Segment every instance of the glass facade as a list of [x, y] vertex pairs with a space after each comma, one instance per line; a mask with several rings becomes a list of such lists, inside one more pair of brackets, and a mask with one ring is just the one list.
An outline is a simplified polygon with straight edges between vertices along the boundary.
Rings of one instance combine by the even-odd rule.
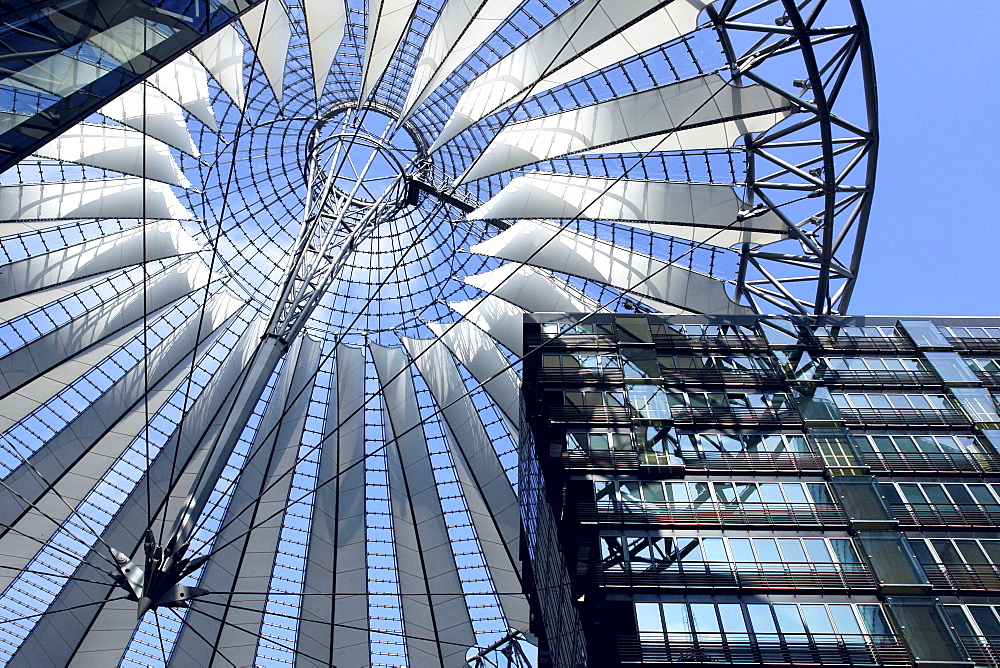
[[1000, 319], [966, 318], [897, 321], [893, 318], [712, 316], [590, 316], [584, 324], [555, 314], [526, 317], [526, 348], [545, 345], [524, 363], [525, 435], [534, 448], [522, 448], [522, 463], [545, 477], [545, 493], [534, 498], [550, 510], [566, 570], [563, 605], [537, 609], [535, 631], [545, 642], [549, 626], [564, 629], [568, 619], [582, 628], [589, 665], [873, 665], [1000, 666], [1000, 460], [996, 451], [997, 391], [1000, 381]]

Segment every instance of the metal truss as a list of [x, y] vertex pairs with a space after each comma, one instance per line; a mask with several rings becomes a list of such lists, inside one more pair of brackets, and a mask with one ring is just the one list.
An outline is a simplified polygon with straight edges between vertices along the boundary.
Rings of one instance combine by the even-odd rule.
[[[762, 2], [748, 6], [732, 0], [710, 10], [735, 78], [762, 85], [787, 97], [797, 105], [801, 120], [744, 139], [747, 152], [747, 202], [780, 214], [797, 249], [758, 248], [748, 244], [743, 246], [736, 290], [762, 314], [775, 307], [791, 313], [833, 314], [846, 312], [857, 279], [875, 182], [878, 140], [875, 74], [866, 19], [860, 1], [851, 0], [849, 15], [825, 2], [796, 4], [793, 0]], [[790, 81], [777, 80], [769, 72], [771, 65], [791, 59], [797, 59], [803, 76]], [[788, 65], [775, 69], [787, 75]], [[837, 114], [842, 106], [846, 115]]]

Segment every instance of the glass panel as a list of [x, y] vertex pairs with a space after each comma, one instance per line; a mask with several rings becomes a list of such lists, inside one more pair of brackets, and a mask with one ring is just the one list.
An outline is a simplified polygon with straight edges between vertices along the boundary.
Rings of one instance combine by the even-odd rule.
[[715, 605], [711, 603], [691, 603], [690, 608], [694, 631], [700, 635], [706, 634], [714, 635], [719, 633], [720, 627]]
[[635, 602], [635, 609], [638, 632], [662, 632], [663, 628], [660, 612], [660, 604], [656, 603]]
[[667, 394], [664, 388], [654, 385], [640, 385], [630, 384], [628, 388], [628, 400], [633, 412], [633, 416], [648, 419], [669, 419], [671, 415]]
[[779, 545], [783, 559], [787, 563], [807, 563], [807, 559], [802, 545], [799, 539], [795, 538], [784, 538], [778, 540]]
[[990, 563], [985, 554], [975, 540], [956, 540], [955, 542], [959, 550], [963, 556], [966, 563], [971, 564], [988, 564]]
[[745, 503], [760, 503], [761, 499], [757, 485], [754, 483], [735, 483], [738, 501]]
[[949, 621], [959, 636], [973, 636], [978, 635], [973, 629], [962, 606], [956, 605], [945, 605], [944, 609]]
[[794, 604], [773, 604], [773, 610], [777, 620], [778, 628], [785, 634], [805, 634], [805, 628], [799, 613], [798, 606]]
[[666, 501], [663, 486], [660, 482], [645, 482], [641, 483], [643, 499], [647, 502], [654, 502], [661, 503]]
[[785, 500], [778, 483], [760, 483], [759, 486], [761, 497], [764, 503], [783, 503]]
[[660, 368], [657, 362], [655, 350], [651, 348], [628, 347], [622, 346], [620, 350], [622, 361], [622, 370], [627, 378], [660, 378]]
[[987, 555], [990, 563], [994, 565], [1000, 566], [1000, 540], [989, 540], [983, 540], [979, 542]]
[[729, 538], [729, 546], [732, 553], [734, 562], [739, 563], [753, 563], [755, 560], [754, 554], [751, 548], [750, 538]]
[[946, 383], [954, 382], [961, 383], [977, 383], [977, 378], [958, 354], [954, 352], [925, 352], [924, 356], [941, 379]]
[[807, 486], [808, 490], [813, 502], [816, 503], [828, 504], [832, 502], [827, 485], [823, 483], [808, 483]]
[[853, 606], [845, 604], [831, 604], [829, 607], [829, 613], [836, 627], [836, 632], [843, 635], [855, 635], [863, 633], [862, 629], [855, 614]]
[[825, 605], [819, 604], [802, 604], [801, 611], [810, 635], [815, 637], [819, 636], [820, 641], [824, 640], [822, 634], [831, 634], [835, 631], [829, 616]]
[[585, 450], [588, 443], [588, 436], [586, 433], [578, 432], [567, 432], [566, 437], [566, 448], [569, 450]]
[[652, 343], [652, 337], [648, 320], [641, 317], [619, 317], [614, 319], [617, 339], [621, 342], [633, 342]]
[[961, 555], [950, 540], [939, 539], [930, 541], [942, 563], [945, 564], [962, 564], [963, 560]]
[[767, 634], [776, 634], [777, 628], [772, 611], [771, 606], [767, 604], [747, 604], [746, 609], [753, 631], [759, 636]]
[[691, 483], [690, 492], [692, 495], [692, 501], [696, 503], [701, 503], [708, 502], [712, 500], [709, 489], [709, 484], [706, 482], [696, 482]]
[[665, 627], [668, 633], [668, 640], [672, 642], [692, 642], [691, 625], [688, 615], [687, 606], [683, 603], [666, 602], [661, 604], [665, 623]]
[[853, 563], [860, 563], [860, 559], [851, 539], [830, 539], [830, 544], [833, 550], [836, 561], [842, 564]]
[[899, 324], [919, 348], [929, 347], [930, 348], [950, 348], [951, 346], [946, 338], [934, 324], [929, 321], [923, 321], [908, 320], [899, 322]]
[[985, 606], [969, 606], [968, 610], [983, 634], [993, 639], [1000, 639], [1000, 624], [992, 608]]
[[684, 503], [689, 501], [687, 489], [687, 485], [683, 482], [668, 482], [664, 484], [666, 491], [666, 500], [670, 502], [680, 502]]
[[747, 640], [746, 634], [747, 632], [746, 622], [743, 615], [743, 610], [741, 605], [737, 603], [719, 603], [718, 610], [722, 625], [729, 641], [744, 642]]
[[715, 493], [717, 500], [724, 502], [734, 502], [737, 500], [735, 491], [732, 483], [724, 482], [714, 483]]
[[996, 406], [989, 392], [982, 388], [953, 388], [951, 392], [964, 411], [973, 421], [982, 422], [1000, 422], [1000, 417], [997, 413]]
[[815, 563], [829, 563], [833, 561], [830, 551], [824, 539], [820, 538], [805, 538], [803, 541], [808, 561]]
[[757, 556], [757, 560], [761, 562], [769, 562], [776, 563], [782, 561], [775, 539], [771, 538], [755, 538], [751, 540]]
[[705, 561], [722, 562], [728, 562], [728, 556], [726, 552], [724, 542], [722, 538], [712, 537], [702, 539], [702, 549]]
[[871, 634], [876, 635], [891, 635], [891, 630], [883, 612], [878, 605], [866, 605], [857, 606], [866, 631]]

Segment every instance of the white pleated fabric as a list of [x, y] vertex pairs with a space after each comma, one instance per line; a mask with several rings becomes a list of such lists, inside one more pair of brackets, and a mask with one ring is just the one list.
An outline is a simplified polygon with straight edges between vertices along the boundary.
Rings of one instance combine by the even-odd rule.
[[181, 203], [167, 185], [144, 180], [138, 177], [112, 178], [24, 185], [0, 186], [0, 221], [65, 220], [101, 218], [192, 220], [193, 216]]
[[532, 173], [514, 179], [490, 200], [466, 217], [476, 220], [535, 219], [586, 219], [649, 224], [632, 226], [720, 247], [726, 247], [745, 242], [764, 245], [788, 237], [787, 226], [774, 211], [751, 212], [731, 186], [723, 185], [604, 178], [548, 173]]
[[266, 0], [243, 15], [241, 21], [263, 71], [274, 93], [276, 99], [280, 104], [283, 94], [284, 74], [286, 65], [288, 48], [291, 37], [291, 28], [289, 18], [281, 0]]
[[421, 103], [470, 55], [475, 51], [504, 20], [521, 4], [521, 0], [449, 0], [444, 7], [425, 43], [402, 113], [404, 118]]
[[303, 7], [308, 35], [311, 60], [317, 100], [321, 99], [324, 86], [331, 70], [332, 64], [343, 39], [346, 22], [346, 6], [344, 0], [303, 0]]
[[118, 97], [110, 101], [99, 110], [101, 114], [145, 134], [194, 157], [198, 157], [200, 153], [192, 138], [185, 119], [183, 108], [157, 88], [144, 83], [130, 89]]
[[734, 87], [716, 74], [709, 74], [592, 105], [513, 124], [503, 129], [473, 165], [458, 181], [464, 183], [529, 164], [561, 156], [592, 153], [626, 153], [656, 151], [681, 151], [731, 147], [743, 134], [767, 130], [790, 113], [791, 105], [786, 98], [761, 86]]
[[235, 104], [241, 109], [245, 108], [246, 98], [243, 67], [245, 49], [236, 27], [230, 24], [193, 48], [193, 53]]
[[416, 0], [369, 0], [368, 31], [366, 37], [365, 57], [360, 99], [362, 103], [367, 99], [389, 66], [392, 57], [405, 34], [416, 5]]
[[166, 144], [131, 128], [89, 123], [81, 123], [67, 131], [54, 140], [39, 148], [35, 155], [39, 157], [77, 163], [129, 175], [140, 176], [188, 189], [192, 184], [184, 175]]
[[626, 55], [642, 52], [694, 31], [697, 27], [699, 13], [712, 1], [698, 0], [631, 0], [627, 2], [601, 2], [597, 0], [583, 0], [572, 7], [474, 80], [460, 98], [447, 124], [433, 145], [434, 151], [465, 129], [502, 108], [592, 73], [622, 60]]
[[519, 222], [499, 235], [471, 248], [472, 252], [517, 262], [524, 262], [540, 268], [566, 273], [606, 284], [624, 291], [630, 291], [686, 310], [724, 314], [746, 313], [750, 310], [734, 303], [726, 294], [723, 281], [602, 240], [550, 222], [528, 220]]

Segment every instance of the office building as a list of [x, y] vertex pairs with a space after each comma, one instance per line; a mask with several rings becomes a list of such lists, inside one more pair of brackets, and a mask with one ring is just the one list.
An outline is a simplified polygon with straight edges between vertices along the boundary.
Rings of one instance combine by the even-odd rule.
[[592, 665], [719, 665], [996, 666], [1000, 641], [1000, 419], [1000, 318], [785, 317], [537, 314], [526, 319], [525, 338], [533, 352], [524, 369], [528, 432], [522, 440], [521, 493], [526, 504], [525, 547], [531, 558], [537, 631], [545, 638], [555, 666], [586, 660]]

